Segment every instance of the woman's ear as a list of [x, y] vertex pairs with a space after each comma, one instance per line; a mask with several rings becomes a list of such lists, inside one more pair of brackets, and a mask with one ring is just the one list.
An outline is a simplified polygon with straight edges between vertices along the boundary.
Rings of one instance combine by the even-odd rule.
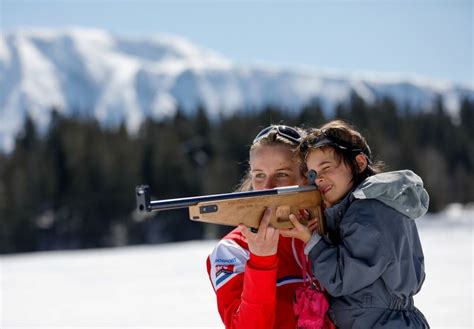
[[368, 165], [366, 156], [364, 154], [360, 153], [355, 158], [356, 161], [358, 166], [359, 173], [364, 171], [367, 168], [367, 164]]

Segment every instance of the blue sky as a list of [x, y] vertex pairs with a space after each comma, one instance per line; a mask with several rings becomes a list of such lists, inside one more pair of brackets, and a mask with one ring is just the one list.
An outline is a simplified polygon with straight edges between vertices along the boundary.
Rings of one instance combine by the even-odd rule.
[[1, 19], [0, 23], [3, 30], [10, 31], [19, 27], [44, 27], [59, 28], [69, 26], [81, 26], [103, 28], [114, 33], [141, 37], [159, 33], [164, 33], [180, 35], [199, 45], [212, 49], [237, 63], [245, 64], [268, 63], [286, 66], [308, 66], [316, 68], [384, 72], [460, 82], [473, 82], [473, 0], [441, 0], [343, 1], [215, 1], [85, 0], [0, 0]]

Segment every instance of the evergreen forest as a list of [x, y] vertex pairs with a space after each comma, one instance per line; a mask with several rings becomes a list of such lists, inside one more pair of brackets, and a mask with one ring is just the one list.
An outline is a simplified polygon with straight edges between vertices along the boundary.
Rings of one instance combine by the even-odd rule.
[[232, 228], [189, 221], [186, 209], [140, 214], [135, 211], [135, 186], [145, 183], [151, 187], [153, 200], [231, 192], [239, 182], [247, 168], [248, 148], [255, 135], [267, 125], [279, 123], [304, 127], [317, 127], [329, 120], [339, 118], [349, 122], [364, 134], [372, 148], [375, 160], [383, 160], [387, 166], [386, 170], [411, 169], [421, 176], [430, 195], [430, 212], [438, 212], [451, 203], [468, 203], [474, 201], [474, 101], [465, 99], [461, 104], [458, 118], [448, 114], [441, 97], [430, 111], [413, 108], [400, 108], [390, 99], [384, 99], [370, 105], [354, 95], [349, 103], [338, 105], [333, 115], [326, 116], [317, 102], [308, 105], [297, 113], [275, 107], [269, 107], [256, 111], [249, 109], [239, 111], [231, 116], [210, 119], [202, 106], [189, 115], [179, 109], [173, 117], [160, 121], [146, 120], [136, 134], [128, 133], [123, 123], [120, 127], [104, 127], [92, 118], [62, 116], [59, 111], [52, 111], [51, 122], [46, 132], [39, 132], [33, 121], [28, 117], [11, 153], [0, 153], [0, 250], [1, 254], [50, 250], [96, 248], [174, 242], [195, 239], [217, 239]]

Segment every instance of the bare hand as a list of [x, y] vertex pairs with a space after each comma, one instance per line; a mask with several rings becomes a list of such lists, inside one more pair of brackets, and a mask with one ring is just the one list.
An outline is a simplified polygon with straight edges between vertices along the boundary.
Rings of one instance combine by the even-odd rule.
[[[279, 229], [281, 235], [286, 237], [290, 237], [299, 239], [306, 243], [311, 239], [313, 228], [315, 228], [317, 224], [317, 219], [313, 219], [308, 222], [308, 226], [301, 224], [296, 215], [290, 213], [289, 218], [295, 228], [285, 229]], [[300, 217], [302, 215], [297, 215]]]
[[267, 256], [276, 254], [277, 252], [279, 236], [279, 231], [273, 227], [269, 226], [272, 210], [269, 208], [267, 208], [264, 213], [257, 232], [253, 233], [249, 228], [242, 224], [238, 226], [242, 234], [247, 240], [250, 252], [258, 256]]
[[318, 229], [319, 225], [319, 221], [318, 218], [314, 218], [309, 221], [308, 222], [308, 227], [311, 233]]

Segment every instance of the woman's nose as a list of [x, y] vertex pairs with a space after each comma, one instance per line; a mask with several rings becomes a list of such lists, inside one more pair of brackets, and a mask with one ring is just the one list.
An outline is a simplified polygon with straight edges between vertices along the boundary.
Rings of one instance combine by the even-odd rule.
[[271, 178], [267, 178], [267, 180], [266, 180], [264, 185], [265, 189], [272, 189], [276, 187], [276, 185], [273, 179]]

